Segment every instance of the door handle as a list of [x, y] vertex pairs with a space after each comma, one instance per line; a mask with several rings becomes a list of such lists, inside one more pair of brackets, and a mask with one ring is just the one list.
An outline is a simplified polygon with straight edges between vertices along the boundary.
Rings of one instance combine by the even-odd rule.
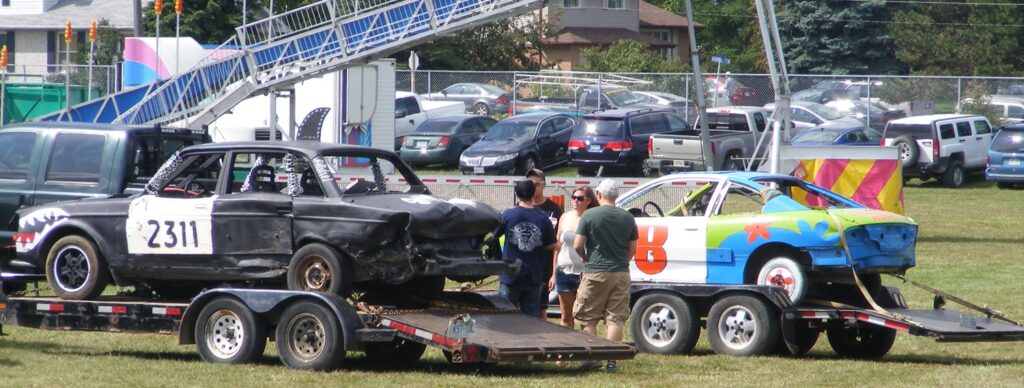
[[958, 142], [963, 143], [967, 140], [964, 139], [959, 139]]
[[415, 124], [415, 120], [414, 119], [410, 119], [409, 122], [409, 123], [414, 125]]
[[282, 214], [287, 214], [291, 213], [292, 209], [292, 205], [290, 204], [277, 204], [275, 206], [277, 213]]
[[983, 137], [979, 136], [980, 137], [976, 137], [976, 140], [983, 140]]
[[698, 228], [684, 228], [685, 231], [697, 231], [700, 229]]

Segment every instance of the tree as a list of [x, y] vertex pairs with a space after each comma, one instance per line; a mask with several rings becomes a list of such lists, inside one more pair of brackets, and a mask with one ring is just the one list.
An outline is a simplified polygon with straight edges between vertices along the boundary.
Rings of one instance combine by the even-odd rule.
[[664, 59], [647, 44], [630, 40], [621, 40], [606, 48], [598, 47], [592, 47], [586, 48], [581, 51], [582, 62], [576, 67], [581, 71], [624, 73], [651, 72], [656, 73], [681, 72], [687, 70], [688, 66], [683, 65], [678, 59]]
[[896, 60], [894, 40], [889, 33], [888, 22], [892, 17], [883, 0], [870, 0], [858, 2], [835, 2], [811, 0], [780, 0], [777, 13], [781, 40], [789, 69], [794, 73], [813, 74], [898, 74], [905, 70], [903, 65]]
[[[767, 70], [763, 54], [763, 46], [758, 27], [755, 9], [751, 0], [692, 0], [694, 21], [704, 26], [698, 31], [696, 36], [702, 69], [711, 69], [714, 64], [710, 60], [711, 56], [720, 53], [732, 60], [727, 70], [734, 72], [759, 72]], [[678, 0], [652, 0], [651, 3], [671, 12], [685, 16], [685, 2]]]
[[897, 48], [896, 57], [907, 64], [913, 74], [943, 75], [986, 75], [999, 76], [1020, 75], [1024, 60], [1022, 50], [1024, 43], [1024, 6], [999, 6], [991, 3], [1014, 3], [1006, 0], [999, 1], [991, 0], [981, 4], [965, 4], [961, 2], [945, 4], [912, 5], [895, 13], [893, 34]]
[[[242, 0], [227, 1], [213, 0], [183, 0], [183, 12], [181, 16], [181, 36], [191, 37], [201, 44], [221, 44], [236, 34], [235, 28], [242, 25]], [[161, 37], [174, 36], [176, 24], [176, 16], [174, 8], [175, 0], [164, 0], [160, 23]], [[246, 5], [249, 9], [247, 23], [267, 17], [271, 0], [247, 0]], [[155, 36], [155, 26], [154, 1], [146, 1], [141, 9], [145, 34]], [[316, 2], [318, 0], [273, 0], [274, 14], [280, 13]]]
[[[540, 21], [530, 18], [508, 18], [460, 32], [452, 36], [439, 39], [418, 46], [414, 49], [420, 59], [421, 68], [430, 69], [483, 70], [537, 70], [541, 66], [539, 53], [545, 39], [554, 35], [554, 25], [550, 20]], [[393, 55], [400, 63], [404, 63], [409, 54], [407, 50]]]
[[[116, 29], [111, 27], [108, 19], [102, 19], [97, 22], [97, 38], [93, 52], [93, 64], [99, 66], [109, 66], [121, 60], [125, 35]], [[78, 65], [89, 65], [89, 47], [90, 41], [82, 41], [77, 51], [71, 58], [71, 63]], [[83, 85], [88, 83], [88, 72], [79, 67], [70, 77], [73, 84]], [[93, 85], [97, 85], [102, 88], [107, 82], [108, 73], [104, 71], [94, 72]]]

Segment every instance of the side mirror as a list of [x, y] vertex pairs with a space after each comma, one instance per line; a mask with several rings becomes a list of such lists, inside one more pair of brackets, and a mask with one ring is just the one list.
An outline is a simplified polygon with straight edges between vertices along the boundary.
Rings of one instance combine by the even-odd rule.
[[449, 93], [445, 90], [443, 90], [441, 91], [442, 95], [447, 96], [448, 94]]
[[550, 139], [552, 137], [548, 134], [541, 134], [537, 136], [537, 141], [538, 143], [546, 141]]
[[395, 118], [402, 118], [408, 115], [407, 109], [396, 109], [395, 114]]

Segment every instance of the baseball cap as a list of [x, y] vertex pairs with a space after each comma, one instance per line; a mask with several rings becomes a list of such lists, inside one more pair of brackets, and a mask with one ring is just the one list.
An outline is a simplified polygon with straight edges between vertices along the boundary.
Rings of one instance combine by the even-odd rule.
[[601, 181], [599, 185], [594, 190], [600, 193], [605, 197], [610, 198], [618, 198], [618, 188], [616, 182], [612, 179], [606, 179]]

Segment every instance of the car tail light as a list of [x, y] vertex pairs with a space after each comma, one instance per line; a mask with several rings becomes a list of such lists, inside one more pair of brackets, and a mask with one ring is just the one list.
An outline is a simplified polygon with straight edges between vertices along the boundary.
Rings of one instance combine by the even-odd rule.
[[880, 139], [879, 147], [880, 146], [885, 146], [885, 142], [886, 140], [884, 137]]
[[407, 139], [404, 135], [401, 139], [401, 145], [404, 146], [406, 145], [406, 139]]
[[653, 155], [653, 140], [652, 142], [649, 138], [648, 140], [647, 145], [647, 151], [649, 156]]
[[450, 141], [450, 136], [442, 136], [439, 141], [438, 145], [443, 147], [449, 145]]
[[496, 103], [499, 104], [505, 104], [509, 102], [509, 100], [508, 96], [502, 95], [496, 99]]
[[[937, 137], [933, 137], [932, 142], [932, 151], [933, 161], [937, 161], [940, 156], [940, 147], [939, 138]], [[911, 146], [917, 146], [916, 144], [912, 144]]]
[[605, 144], [605, 149], [618, 152], [623, 151], [630, 151], [633, 147], [633, 143], [630, 141], [612, 141], [614, 142], [609, 142]]
[[986, 168], [990, 167], [990, 156], [986, 156]]
[[584, 141], [580, 140], [570, 140], [568, 144], [568, 148], [571, 150], [583, 150], [586, 146]]

